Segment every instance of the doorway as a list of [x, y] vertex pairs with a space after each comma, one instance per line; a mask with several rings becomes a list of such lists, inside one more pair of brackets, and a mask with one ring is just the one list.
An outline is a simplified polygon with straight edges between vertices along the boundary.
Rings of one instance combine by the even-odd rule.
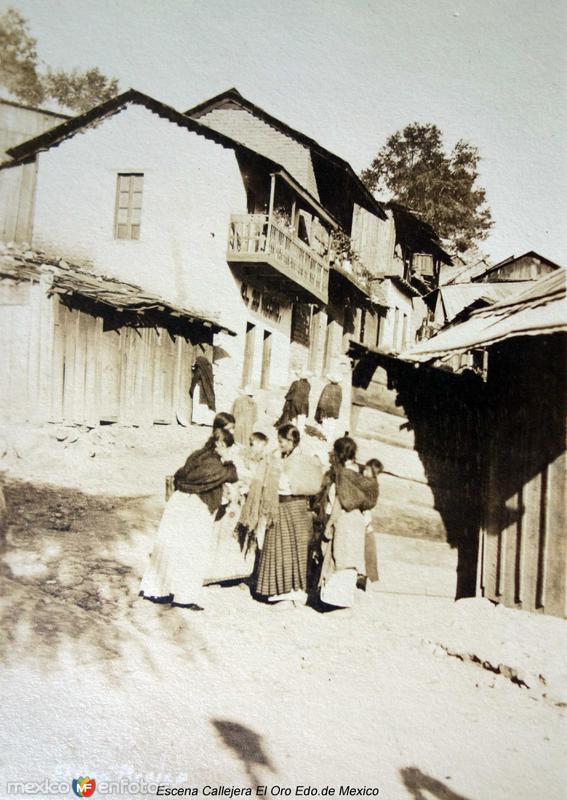
[[270, 369], [272, 349], [272, 332], [265, 330], [263, 336], [262, 360], [261, 369], [261, 375], [260, 386], [263, 390], [269, 388], [270, 376]]
[[254, 357], [256, 326], [252, 323], [248, 322], [246, 328], [244, 353], [244, 357], [242, 379], [242, 388], [246, 387], [251, 381], [253, 367]]

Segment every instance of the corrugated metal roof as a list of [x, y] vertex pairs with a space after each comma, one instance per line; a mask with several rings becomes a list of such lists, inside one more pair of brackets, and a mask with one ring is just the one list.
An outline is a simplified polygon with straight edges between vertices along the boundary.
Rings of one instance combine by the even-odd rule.
[[525, 290], [503, 299], [488, 308], [473, 312], [470, 318], [464, 322], [450, 327], [428, 340], [424, 341], [400, 355], [402, 359], [421, 362], [432, 360], [454, 352], [460, 352], [479, 347], [486, 347], [510, 338], [528, 335], [541, 335], [567, 331], [566, 269], [562, 268], [533, 283]]
[[467, 308], [479, 299], [485, 299], [490, 302], [502, 299], [522, 290], [526, 286], [526, 282], [508, 282], [495, 284], [487, 283], [467, 283], [447, 285], [439, 288], [440, 295], [442, 299], [446, 320], [448, 322], [455, 318], [463, 309]]

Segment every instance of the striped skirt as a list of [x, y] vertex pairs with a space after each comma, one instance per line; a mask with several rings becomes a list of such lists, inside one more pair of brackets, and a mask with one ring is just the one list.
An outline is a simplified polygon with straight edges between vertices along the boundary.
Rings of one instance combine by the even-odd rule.
[[274, 596], [288, 593], [293, 590], [307, 591], [307, 576], [309, 548], [313, 533], [312, 517], [305, 497], [296, 497], [279, 503], [279, 513], [277, 522], [266, 531], [258, 569], [258, 577], [256, 587], [257, 594], [265, 596]]

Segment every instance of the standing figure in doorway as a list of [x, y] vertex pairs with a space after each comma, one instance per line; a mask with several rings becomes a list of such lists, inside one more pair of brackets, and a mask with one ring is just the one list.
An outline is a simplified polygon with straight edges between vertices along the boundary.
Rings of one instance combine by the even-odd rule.
[[342, 401], [342, 397], [341, 376], [336, 373], [332, 373], [328, 375], [329, 382], [322, 390], [318, 403], [315, 415], [315, 420], [320, 424], [324, 437], [330, 442], [334, 441], [336, 434], [337, 421], [339, 418]]
[[208, 359], [203, 356], [198, 356], [192, 368], [192, 379], [189, 391], [192, 401], [192, 421], [195, 424], [206, 425], [211, 426], [213, 423], [215, 408], [215, 397], [213, 371], [212, 363]]
[[304, 370], [291, 384], [286, 394], [281, 416], [273, 426], [279, 428], [284, 425], [290, 423], [294, 424], [298, 429], [300, 433], [303, 433], [306, 421], [309, 414], [309, 398], [311, 387], [308, 379], [309, 373]]

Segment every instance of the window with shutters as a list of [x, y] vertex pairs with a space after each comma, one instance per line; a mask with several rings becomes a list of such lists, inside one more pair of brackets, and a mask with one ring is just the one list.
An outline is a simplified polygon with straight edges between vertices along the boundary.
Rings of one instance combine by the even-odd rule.
[[118, 173], [117, 180], [116, 201], [114, 235], [115, 239], [132, 240], [138, 240], [140, 236], [143, 184], [144, 175], [140, 173]]
[[291, 341], [305, 346], [309, 346], [310, 340], [311, 314], [311, 306], [304, 304], [294, 303], [292, 312], [291, 331]]
[[413, 260], [412, 265], [415, 272], [425, 276], [434, 276], [434, 263], [432, 255], [424, 253], [415, 253], [413, 256]]

